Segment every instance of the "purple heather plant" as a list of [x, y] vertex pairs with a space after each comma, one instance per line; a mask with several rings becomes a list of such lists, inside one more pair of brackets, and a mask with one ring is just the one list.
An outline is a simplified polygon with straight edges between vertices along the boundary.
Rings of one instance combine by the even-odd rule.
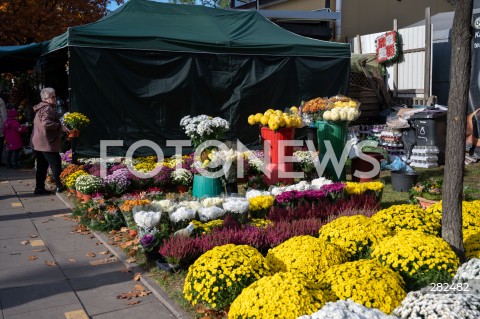
[[158, 173], [158, 174], [153, 177], [155, 187], [156, 186], [161, 187], [165, 187], [170, 185], [171, 181], [171, 174], [173, 170], [174, 169], [164, 166]]
[[270, 225], [265, 228], [265, 237], [266, 245], [270, 248], [276, 247], [285, 241], [291, 238], [296, 236], [307, 235], [318, 237], [318, 232], [322, 225], [323, 224], [321, 220], [316, 218], [311, 218], [307, 219], [303, 219], [291, 221], [283, 221]]

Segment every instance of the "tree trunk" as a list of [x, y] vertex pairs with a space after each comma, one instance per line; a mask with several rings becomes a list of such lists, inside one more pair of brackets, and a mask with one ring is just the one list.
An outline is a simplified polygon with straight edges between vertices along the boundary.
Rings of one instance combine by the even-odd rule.
[[462, 201], [463, 187], [466, 119], [471, 68], [471, 23], [473, 0], [459, 0], [456, 4], [451, 39], [452, 43], [451, 76], [448, 104], [445, 171], [443, 184], [442, 225], [442, 238], [449, 243], [461, 261], [465, 261], [465, 255], [462, 232]]

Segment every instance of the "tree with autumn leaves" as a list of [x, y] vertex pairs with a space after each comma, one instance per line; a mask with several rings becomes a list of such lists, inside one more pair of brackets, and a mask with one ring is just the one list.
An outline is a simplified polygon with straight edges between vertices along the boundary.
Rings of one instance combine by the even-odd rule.
[[82, 25], [96, 21], [105, 16], [108, 12], [107, 5], [112, 2], [122, 4], [125, 0], [14, 0], [4, 0], [0, 2], [0, 45], [21, 45], [48, 40], [65, 32], [68, 27]]

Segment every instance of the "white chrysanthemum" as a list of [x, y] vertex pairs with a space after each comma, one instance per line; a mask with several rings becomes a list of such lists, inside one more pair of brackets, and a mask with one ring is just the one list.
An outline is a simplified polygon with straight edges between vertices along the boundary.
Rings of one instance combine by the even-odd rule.
[[174, 212], [169, 215], [170, 221], [174, 223], [177, 223], [181, 221], [186, 221], [193, 220], [195, 217], [195, 211], [186, 207], [178, 207]]
[[324, 185], [328, 185], [333, 183], [332, 181], [327, 179], [323, 177], [320, 177], [311, 181], [311, 189], [317, 190], [321, 189]]
[[136, 223], [139, 227], [146, 228], [151, 228], [155, 227], [160, 223], [161, 213], [162, 212], [156, 211], [138, 211], [133, 216]]
[[453, 279], [453, 284], [457, 284], [466, 283], [460, 288], [465, 288], [469, 290], [469, 293], [477, 294], [480, 295], [480, 258], [472, 258], [467, 262], [463, 264], [458, 268], [456, 273]]
[[159, 210], [163, 212], [170, 213], [174, 211], [177, 207], [177, 205], [172, 201], [168, 199], [163, 199], [165, 200], [153, 201], [152, 201], [150, 205], [157, 208]]
[[373, 308], [368, 308], [364, 306], [354, 302], [351, 300], [338, 300], [340, 301], [326, 303], [319, 311], [310, 315], [305, 315], [298, 318], [299, 319], [397, 319], [397, 317], [388, 315], [377, 309]]
[[401, 319], [432, 318], [467, 319], [476, 319], [480, 318], [480, 297], [477, 295], [458, 292], [454, 294], [432, 293], [426, 293], [419, 291], [411, 291], [402, 302], [400, 306], [395, 309], [392, 314], [395, 315]]
[[204, 207], [220, 206], [222, 205], [224, 201], [222, 198], [218, 197], [208, 197], [210, 198], [206, 198], [201, 201], [201, 205]]
[[179, 203], [178, 206], [181, 206], [186, 207], [196, 212], [202, 207], [201, 203], [197, 201], [183, 201]]
[[228, 198], [223, 204], [223, 208], [225, 211], [233, 213], [242, 214], [248, 211], [249, 207], [249, 201], [245, 198]]
[[216, 206], [213, 206], [209, 207], [204, 207], [199, 209], [198, 214], [199, 212], [199, 217], [202, 222], [205, 222], [211, 220], [217, 219], [225, 215], [225, 211], [223, 209]]

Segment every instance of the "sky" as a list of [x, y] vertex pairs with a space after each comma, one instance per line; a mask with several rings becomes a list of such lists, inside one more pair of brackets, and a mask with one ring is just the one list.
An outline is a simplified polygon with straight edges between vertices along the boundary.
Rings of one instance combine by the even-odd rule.
[[[119, 7], [118, 6], [114, 0], [111, 0], [110, 4], [107, 7], [107, 9], [111, 11], [112, 11]], [[154, 1], [161, 2], [168, 2], [168, 0], [156, 0]], [[123, 1], [125, 2], [125, 3], [129, 1], [127, 0]]]

